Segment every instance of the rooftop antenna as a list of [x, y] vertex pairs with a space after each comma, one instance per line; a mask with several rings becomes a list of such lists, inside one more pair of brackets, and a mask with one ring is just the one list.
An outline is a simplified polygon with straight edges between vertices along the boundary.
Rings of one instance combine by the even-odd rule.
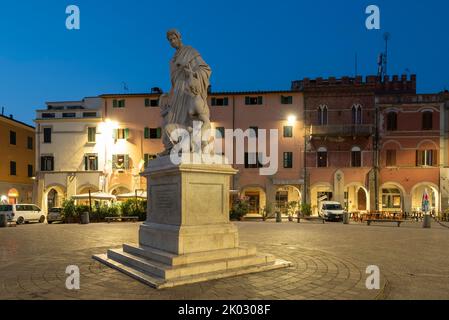
[[388, 75], [388, 68], [387, 70], [388, 62], [388, 42], [391, 38], [391, 34], [388, 32], [386, 32], [383, 34], [383, 38], [385, 42], [385, 51], [384, 56], [383, 67], [384, 75]]
[[125, 93], [128, 93], [129, 92], [129, 88], [126, 82], [122, 82], [123, 86], [123, 89]]

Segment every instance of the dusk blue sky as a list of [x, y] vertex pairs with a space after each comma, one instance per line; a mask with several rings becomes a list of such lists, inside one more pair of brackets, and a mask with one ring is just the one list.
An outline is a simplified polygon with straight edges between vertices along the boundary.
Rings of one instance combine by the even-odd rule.
[[[403, 74], [407, 69], [418, 75], [418, 91], [422, 93], [437, 92], [449, 87], [449, 47], [447, 15], [449, 11], [449, 0], [407, 1], [399, 0], [377, 1], [347, 0], [343, 1], [317, 0], [310, 1], [218, 0], [185, 1], [103, 0], [42, 0], [12, 1], [0, 0], [0, 105], [6, 108], [5, 114], [14, 114], [15, 118], [31, 124], [35, 116], [35, 110], [44, 107], [46, 101], [74, 100], [106, 93], [123, 93], [123, 82], [127, 82], [130, 92], [148, 92], [152, 86], [169, 90], [168, 62], [174, 53], [166, 40], [166, 29], [177, 28], [183, 33], [184, 42], [197, 48], [213, 69], [212, 81], [213, 91], [271, 90], [289, 89], [292, 80], [308, 77], [354, 75], [354, 57], [357, 52], [359, 75], [375, 74], [377, 56], [384, 48], [382, 34], [388, 30], [392, 35], [389, 54], [389, 74]], [[365, 27], [365, 8], [372, 3], [381, 8], [381, 31], [368, 31]], [[81, 31], [70, 31], [65, 28], [65, 8], [71, 4], [79, 5], [81, 12]]]

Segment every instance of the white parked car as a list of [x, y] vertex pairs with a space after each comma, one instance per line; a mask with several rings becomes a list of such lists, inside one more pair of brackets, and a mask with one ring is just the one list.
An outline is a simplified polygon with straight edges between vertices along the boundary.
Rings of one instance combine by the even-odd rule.
[[320, 203], [319, 211], [319, 215], [323, 218], [328, 221], [343, 221], [343, 216], [344, 218], [345, 211], [341, 204], [338, 202], [328, 201], [324, 201]]
[[35, 221], [40, 223], [44, 223], [46, 219], [45, 215], [43, 214], [41, 209], [35, 205], [31, 204], [14, 204], [12, 205], [0, 205], [0, 214], [5, 214], [8, 216], [8, 220], [12, 222], [16, 222], [18, 225], [23, 224], [26, 222], [33, 222]]

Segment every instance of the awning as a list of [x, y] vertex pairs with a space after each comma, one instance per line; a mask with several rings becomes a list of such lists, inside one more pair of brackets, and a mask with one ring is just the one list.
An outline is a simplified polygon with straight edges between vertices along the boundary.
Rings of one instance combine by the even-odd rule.
[[[90, 198], [94, 200], [103, 200], [107, 201], [107, 200], [111, 201], [112, 200], [116, 200], [116, 197], [112, 195], [105, 193], [99, 192], [95, 192], [97, 193], [91, 193]], [[72, 197], [75, 200], [88, 200], [89, 198], [89, 194], [79, 194], [81, 195], [76, 195]]]
[[147, 199], [147, 192], [145, 191], [138, 191], [136, 196], [136, 193], [131, 193], [121, 194], [116, 196], [117, 199], [135, 199], [136, 197], [140, 199]]

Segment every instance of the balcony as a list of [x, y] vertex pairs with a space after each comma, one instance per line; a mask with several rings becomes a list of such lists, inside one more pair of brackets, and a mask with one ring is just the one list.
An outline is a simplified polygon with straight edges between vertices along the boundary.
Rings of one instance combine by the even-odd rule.
[[325, 126], [312, 126], [310, 129], [310, 135], [313, 137], [325, 137], [329, 136], [344, 137], [368, 137], [374, 134], [374, 125], [327, 125]]

